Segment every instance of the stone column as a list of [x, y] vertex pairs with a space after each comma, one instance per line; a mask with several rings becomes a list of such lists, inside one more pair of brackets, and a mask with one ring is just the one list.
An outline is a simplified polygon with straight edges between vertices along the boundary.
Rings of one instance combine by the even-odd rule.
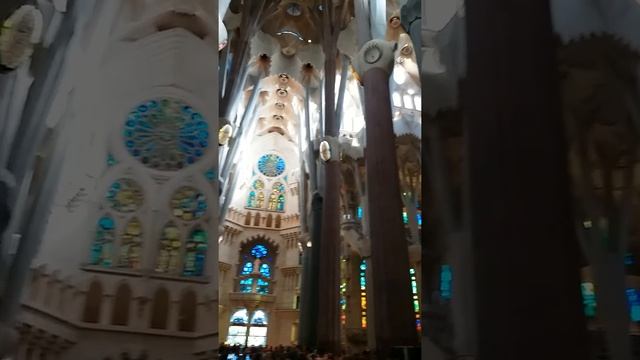
[[316, 326], [318, 319], [318, 299], [320, 295], [318, 284], [318, 277], [320, 232], [322, 227], [322, 212], [323, 200], [319, 193], [315, 193], [312, 197], [311, 209], [312, 217], [310, 227], [311, 232], [310, 235], [311, 247], [304, 250], [304, 261], [303, 270], [305, 274], [303, 277], [300, 317], [300, 345], [312, 348], [317, 346], [316, 337]]
[[478, 359], [504, 360], [553, 359], [586, 359], [588, 348], [580, 296], [579, 267], [579, 250], [572, 224], [566, 146], [558, 92], [555, 55], [556, 49], [548, 0], [526, 0], [515, 3], [502, 0], [466, 1], [468, 67], [463, 96], [469, 165], [469, 187], [472, 235], [474, 251]]
[[395, 47], [392, 43], [380, 40], [372, 40], [363, 47], [357, 57], [357, 69], [364, 86], [364, 93], [367, 147], [365, 153], [367, 176], [367, 193], [371, 195], [368, 201], [369, 234], [371, 241], [371, 263], [374, 313], [373, 322], [368, 325], [374, 329], [378, 358], [386, 358], [392, 346], [416, 346], [418, 341], [412, 310], [411, 293], [409, 275], [409, 264], [408, 243], [405, 235], [402, 217], [402, 204], [390, 99], [389, 78], [393, 68]]

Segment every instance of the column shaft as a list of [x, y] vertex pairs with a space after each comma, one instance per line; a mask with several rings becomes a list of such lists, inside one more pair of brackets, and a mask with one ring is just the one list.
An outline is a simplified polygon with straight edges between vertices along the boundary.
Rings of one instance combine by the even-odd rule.
[[368, 214], [371, 243], [373, 298], [375, 313], [372, 325], [374, 327], [378, 356], [383, 359], [391, 346], [408, 346], [417, 345], [417, 336], [412, 308], [409, 269], [408, 243], [405, 234], [402, 216], [402, 204], [396, 155], [396, 147], [391, 114], [390, 94], [388, 85], [389, 73], [381, 68], [376, 67], [365, 71], [363, 78], [364, 86], [367, 148], [365, 153], [367, 172]]
[[549, 2], [544, 0], [526, 0], [515, 3], [503, 0], [477, 0], [466, 3], [468, 58], [468, 67], [463, 99], [465, 114], [469, 173], [471, 224], [475, 270], [478, 360], [586, 359], [588, 342], [581, 307], [578, 264], [579, 249], [572, 226], [565, 140], [558, 91], [554, 42]]

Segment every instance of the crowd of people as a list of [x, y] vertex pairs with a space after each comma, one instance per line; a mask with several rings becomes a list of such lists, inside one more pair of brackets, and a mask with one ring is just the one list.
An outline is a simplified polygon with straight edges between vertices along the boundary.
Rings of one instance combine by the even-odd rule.
[[370, 355], [368, 351], [364, 351], [359, 353], [347, 354], [344, 352], [340, 354], [334, 354], [316, 350], [312, 351], [299, 346], [295, 347], [290, 346], [262, 347], [246, 347], [238, 345], [229, 346], [231, 345], [222, 344], [219, 349], [219, 360], [366, 360], [370, 359]]

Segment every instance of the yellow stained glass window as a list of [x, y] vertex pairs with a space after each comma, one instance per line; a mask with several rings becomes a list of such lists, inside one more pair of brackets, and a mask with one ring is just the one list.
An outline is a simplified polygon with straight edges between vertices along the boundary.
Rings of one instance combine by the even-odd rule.
[[181, 248], [182, 242], [181, 242], [179, 230], [174, 223], [169, 223], [164, 227], [160, 241], [160, 252], [158, 256], [156, 267], [156, 272], [165, 273], [173, 273], [178, 271]]
[[121, 237], [120, 255], [119, 262], [119, 266], [127, 268], [136, 269], [140, 267], [141, 260], [142, 236], [142, 226], [140, 222], [137, 218], [133, 218], [126, 226]]

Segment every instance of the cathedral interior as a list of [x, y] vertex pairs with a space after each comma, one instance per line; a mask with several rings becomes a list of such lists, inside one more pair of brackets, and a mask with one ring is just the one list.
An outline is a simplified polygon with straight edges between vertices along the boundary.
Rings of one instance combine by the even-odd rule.
[[640, 0], [623, 0], [431, 0], [1, 0], [0, 11], [0, 360], [122, 360], [297, 359], [560, 360], [640, 360], [640, 203], [638, 173], [640, 130]]

